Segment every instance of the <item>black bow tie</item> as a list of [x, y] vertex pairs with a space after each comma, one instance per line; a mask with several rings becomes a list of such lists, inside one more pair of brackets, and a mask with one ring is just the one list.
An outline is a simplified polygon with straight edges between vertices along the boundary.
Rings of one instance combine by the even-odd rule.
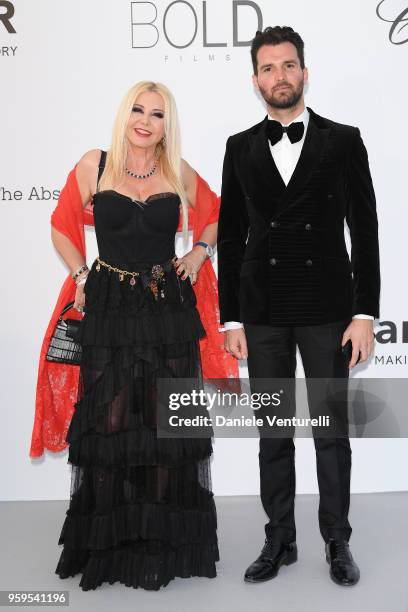
[[301, 140], [303, 136], [304, 132], [304, 122], [297, 122], [293, 123], [286, 127], [282, 126], [282, 124], [275, 120], [268, 120], [267, 125], [267, 136], [272, 146], [274, 145], [282, 139], [284, 133], [286, 132], [290, 141], [292, 144]]

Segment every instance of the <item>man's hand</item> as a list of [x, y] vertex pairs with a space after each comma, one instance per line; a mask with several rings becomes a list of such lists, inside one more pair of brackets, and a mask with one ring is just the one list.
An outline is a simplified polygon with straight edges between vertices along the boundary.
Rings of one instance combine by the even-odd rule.
[[233, 329], [225, 331], [224, 346], [226, 351], [238, 359], [246, 359], [248, 355], [247, 344], [244, 328], [240, 328], [238, 329]]
[[349, 369], [352, 369], [356, 364], [360, 352], [361, 353], [360, 362], [365, 362], [372, 352], [373, 352], [374, 344], [373, 321], [366, 319], [353, 319], [343, 334], [342, 343], [343, 347], [349, 339], [351, 340], [353, 349], [351, 359], [349, 363]]

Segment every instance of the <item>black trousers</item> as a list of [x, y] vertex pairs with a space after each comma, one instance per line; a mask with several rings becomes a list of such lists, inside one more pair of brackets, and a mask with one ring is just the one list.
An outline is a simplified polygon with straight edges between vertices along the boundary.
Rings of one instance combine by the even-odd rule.
[[[317, 378], [349, 378], [348, 363], [341, 350], [342, 335], [351, 320], [346, 320], [329, 324], [297, 327], [279, 327], [244, 323], [248, 347], [248, 368], [251, 391], [256, 387], [256, 378], [270, 379], [277, 378], [294, 378], [296, 367], [296, 347], [299, 347], [306, 379]], [[269, 520], [265, 527], [266, 536], [277, 542], [292, 542], [296, 537], [294, 510], [295, 494], [295, 448], [293, 437], [275, 438], [260, 436], [259, 453], [261, 501]], [[338, 537], [349, 540], [352, 530], [348, 520], [350, 496], [351, 450], [347, 432], [344, 437], [314, 437], [317, 471], [320, 499], [318, 515], [320, 532], [326, 543], [330, 537]], [[309, 380], [308, 391], [309, 413], [313, 416], [313, 396], [309, 392]]]

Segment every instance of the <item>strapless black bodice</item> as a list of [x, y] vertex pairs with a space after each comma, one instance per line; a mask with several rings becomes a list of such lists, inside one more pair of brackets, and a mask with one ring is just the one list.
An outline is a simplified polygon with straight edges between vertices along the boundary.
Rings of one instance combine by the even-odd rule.
[[169, 192], [153, 194], [144, 202], [133, 200], [129, 197], [113, 190], [104, 190], [96, 193], [93, 198], [94, 206], [94, 222], [99, 254], [101, 259], [110, 263], [139, 262], [160, 262], [170, 259], [174, 256], [175, 235], [178, 227], [180, 212], [180, 199], [178, 194]]

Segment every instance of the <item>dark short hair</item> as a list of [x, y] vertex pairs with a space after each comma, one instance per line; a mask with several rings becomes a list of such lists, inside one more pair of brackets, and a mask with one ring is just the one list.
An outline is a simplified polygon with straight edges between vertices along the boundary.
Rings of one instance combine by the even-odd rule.
[[254, 73], [254, 74], [258, 74], [257, 56], [258, 50], [265, 45], [273, 45], [273, 46], [288, 42], [292, 43], [296, 48], [301, 67], [303, 70], [305, 66], [304, 55], [304, 43], [300, 35], [290, 27], [286, 26], [266, 27], [263, 31], [257, 31], [251, 45], [251, 55]]

